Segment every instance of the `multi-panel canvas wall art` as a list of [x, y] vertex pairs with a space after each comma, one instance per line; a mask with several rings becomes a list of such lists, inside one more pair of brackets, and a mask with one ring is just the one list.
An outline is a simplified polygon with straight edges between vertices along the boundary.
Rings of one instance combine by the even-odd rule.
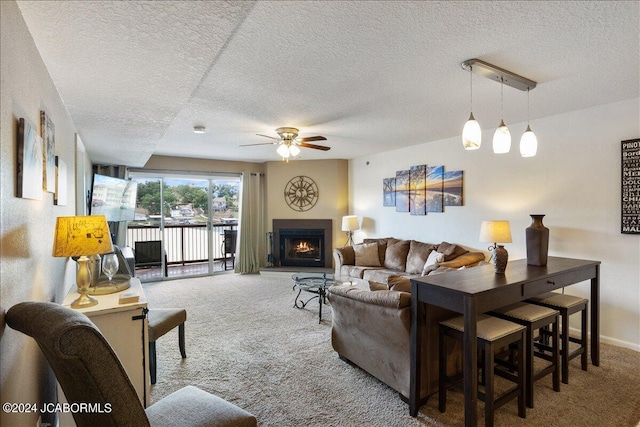
[[426, 174], [426, 200], [425, 204], [426, 212], [443, 212], [442, 191], [443, 193], [443, 178], [444, 166], [434, 166], [432, 167], [427, 167]]
[[395, 181], [397, 178], [383, 178], [383, 206], [396, 206], [396, 185]]
[[42, 139], [37, 133], [36, 128], [29, 123], [24, 118], [19, 119], [18, 133], [17, 168], [16, 191], [17, 197], [31, 199], [42, 200], [43, 167], [43, 143]]
[[409, 212], [409, 182], [410, 170], [404, 170], [402, 171], [397, 171], [395, 181], [396, 179], [396, 212]]
[[443, 198], [444, 206], [463, 206], [463, 171], [445, 171], [443, 178]]
[[411, 215], [422, 216], [430, 212], [444, 212], [444, 206], [463, 206], [464, 175], [462, 170], [452, 171], [446, 171], [443, 165], [436, 166], [416, 165], [411, 166], [409, 170], [397, 171], [395, 178], [383, 178], [383, 206], [395, 206], [397, 212], [410, 212]]
[[426, 215], [426, 165], [419, 165], [415, 166], [411, 166], [410, 171], [409, 185], [410, 189], [409, 195], [410, 207], [410, 214], [418, 216], [422, 215]]
[[41, 136], [44, 143], [44, 148], [42, 161], [43, 163], [43, 180], [42, 184], [44, 189], [48, 192], [55, 193], [56, 166], [55, 165], [55, 127], [49, 116], [43, 111], [41, 111], [41, 122], [40, 124]]

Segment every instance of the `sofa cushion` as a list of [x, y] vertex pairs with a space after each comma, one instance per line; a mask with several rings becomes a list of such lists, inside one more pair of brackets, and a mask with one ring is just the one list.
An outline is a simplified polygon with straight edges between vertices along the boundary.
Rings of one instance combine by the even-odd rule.
[[381, 269], [381, 267], [370, 267], [362, 266], [346, 265], [342, 265], [340, 269], [340, 277], [344, 279], [349, 278], [357, 278], [362, 279], [364, 276], [364, 272], [371, 269]]
[[439, 263], [444, 260], [445, 255], [441, 253], [436, 251], [432, 251], [429, 255], [424, 265], [421, 275], [424, 276], [428, 274], [432, 271], [438, 268]]
[[369, 269], [363, 272], [363, 279], [388, 285], [389, 277], [394, 276], [405, 276], [407, 273], [399, 272], [394, 270], [384, 269]]
[[364, 243], [353, 246], [355, 254], [355, 266], [368, 266], [377, 267], [381, 266], [380, 261], [377, 243]]
[[410, 240], [410, 248], [407, 257], [405, 272], [411, 274], [421, 274], [428, 256], [437, 246], [429, 243], [425, 243], [413, 240]]
[[388, 269], [405, 272], [407, 257], [410, 247], [410, 240], [405, 240], [389, 239], [385, 253], [384, 267]]
[[386, 250], [388, 241], [394, 238], [365, 238], [364, 240], [363, 238], [363, 243], [377, 243], [378, 245], [379, 257], [380, 261], [380, 265], [384, 265], [385, 255]]
[[468, 252], [469, 251], [460, 246], [443, 241], [440, 245], [438, 245], [437, 251], [444, 254], [444, 261], [448, 261], [456, 258]]

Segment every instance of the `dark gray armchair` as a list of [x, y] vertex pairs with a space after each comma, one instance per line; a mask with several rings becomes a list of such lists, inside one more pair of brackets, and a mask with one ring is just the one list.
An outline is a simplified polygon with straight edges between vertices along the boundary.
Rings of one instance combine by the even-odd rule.
[[12, 307], [6, 314], [6, 322], [10, 327], [34, 338], [48, 360], [69, 403], [88, 403], [105, 408], [110, 405], [111, 411], [79, 412], [73, 414], [77, 427], [114, 426], [200, 426], [231, 426], [250, 427], [257, 426], [256, 418], [240, 408], [218, 397], [192, 386], [184, 387], [145, 409], [140, 402], [135, 390], [119, 360], [109, 344], [88, 317], [67, 307], [47, 302], [23, 302]]

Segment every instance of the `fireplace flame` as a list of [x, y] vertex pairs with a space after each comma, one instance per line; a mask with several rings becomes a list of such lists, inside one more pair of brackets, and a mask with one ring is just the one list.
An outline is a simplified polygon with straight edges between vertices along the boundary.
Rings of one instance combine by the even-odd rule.
[[312, 246], [306, 241], [301, 241], [294, 248], [297, 253], [304, 253], [311, 252], [315, 250], [316, 249]]

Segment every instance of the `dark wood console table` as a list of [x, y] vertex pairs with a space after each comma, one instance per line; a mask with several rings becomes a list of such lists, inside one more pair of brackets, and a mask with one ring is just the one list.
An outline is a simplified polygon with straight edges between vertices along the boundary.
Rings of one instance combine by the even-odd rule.
[[504, 274], [496, 274], [492, 265], [483, 266], [431, 276], [427, 276], [411, 280], [412, 301], [411, 306], [411, 362], [410, 385], [410, 415], [416, 417], [421, 404], [419, 395], [421, 374], [420, 370], [421, 350], [417, 337], [421, 336], [422, 324], [416, 320], [423, 317], [423, 310], [428, 309], [423, 303], [441, 307], [460, 313], [464, 316], [463, 366], [465, 405], [465, 426], [477, 426], [477, 333], [476, 316], [482, 313], [524, 300], [530, 297], [587, 280], [591, 281], [590, 309], [591, 313], [591, 358], [593, 366], [599, 366], [599, 278], [600, 262], [567, 258], [549, 257], [547, 265], [543, 267], [528, 266], [525, 258], [509, 262]]

